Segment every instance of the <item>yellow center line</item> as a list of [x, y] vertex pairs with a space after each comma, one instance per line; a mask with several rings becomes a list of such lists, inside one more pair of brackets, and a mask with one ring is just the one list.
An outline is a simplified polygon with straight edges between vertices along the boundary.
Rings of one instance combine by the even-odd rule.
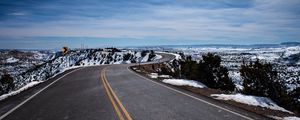
[[101, 78], [105, 89], [110, 100], [113, 105], [114, 108], [117, 113], [118, 116], [120, 120], [124, 120], [124, 118], [116, 104], [112, 97], [111, 93], [110, 93], [108, 88], [107, 87], [105, 82], [105, 78], [104, 71], [102, 71], [101, 74]]
[[106, 75], [105, 68], [104, 71], [104, 80], [106, 80], [106, 82], [108, 86], [108, 87], [112, 93], [113, 96], [122, 110], [125, 115], [127, 119], [128, 120], [132, 120], [131, 116], [129, 114], [123, 105], [120, 101], [119, 99], [111, 87], [107, 79], [105, 73]]

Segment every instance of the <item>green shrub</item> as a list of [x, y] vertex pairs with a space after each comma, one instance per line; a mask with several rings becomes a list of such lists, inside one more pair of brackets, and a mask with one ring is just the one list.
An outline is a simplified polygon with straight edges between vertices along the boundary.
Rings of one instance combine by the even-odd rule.
[[280, 79], [279, 81], [278, 73], [277, 71], [273, 69], [272, 65], [268, 63], [269, 64], [264, 64], [259, 62], [259, 60], [256, 61], [256, 62], [248, 64], [244, 64], [241, 66], [240, 73], [243, 80], [244, 91], [242, 91], [246, 94], [257, 95], [259, 96], [276, 97], [276, 94], [277, 96], [279, 92], [286, 91], [286, 89], [283, 82]]
[[297, 114], [298, 113], [299, 115], [300, 111], [300, 87], [299, 87], [294, 90], [289, 93], [291, 94], [289, 94], [292, 100], [291, 104], [292, 108], [290, 109], [295, 110], [293, 111]]
[[199, 70], [198, 71], [198, 66], [196, 61], [192, 61], [191, 58], [191, 56], [187, 56], [185, 61], [180, 62], [181, 66], [181, 74], [187, 78], [188, 79], [194, 80], [198, 80], [199, 76], [198, 77], [197, 73]]
[[149, 56], [147, 61], [149, 62], [150, 61], [156, 56], [153, 50], [150, 50]]
[[141, 57], [145, 57], [147, 54], [148, 53], [150, 52], [147, 50], [143, 50], [141, 53]]
[[199, 74], [201, 82], [205, 84], [209, 87], [219, 89], [230, 91], [233, 91], [235, 88], [235, 86], [231, 79], [229, 78], [228, 73], [228, 69], [225, 67], [221, 66], [221, 57], [218, 55], [210, 53], [209, 53], [205, 55], [202, 55], [203, 61], [202, 59], [199, 63]]
[[268, 63], [267, 64], [261, 63], [258, 60], [253, 63], [251, 62], [248, 64], [243, 63], [240, 70], [240, 73], [243, 80], [243, 86], [244, 88], [243, 93], [245, 94], [252, 95], [269, 97], [270, 98], [279, 105], [291, 109], [292, 105], [291, 101], [292, 101], [291, 97], [288, 95], [286, 87], [284, 83], [284, 81], [279, 79], [278, 73], [274, 68], [273, 70], [272, 64]]
[[128, 53], [123, 56], [123, 60], [126, 61], [128, 60], [133, 56], [129, 53]]
[[233, 91], [235, 88], [235, 86], [231, 79], [228, 76], [228, 69], [225, 67], [221, 66], [221, 57], [217, 55], [210, 53], [207, 54], [202, 56], [203, 60], [202, 60], [198, 63], [195, 61], [193, 61], [191, 56], [186, 57], [184, 62], [181, 62], [181, 74], [187, 78], [188, 79], [196, 80], [203, 83], [209, 87], [217, 89], [220, 89], [229, 91]]

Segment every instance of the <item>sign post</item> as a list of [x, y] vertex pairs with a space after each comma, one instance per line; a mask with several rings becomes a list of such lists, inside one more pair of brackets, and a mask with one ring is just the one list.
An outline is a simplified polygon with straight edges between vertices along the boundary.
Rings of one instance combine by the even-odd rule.
[[68, 47], [64, 46], [63, 48], [62, 46], [61, 52], [64, 54], [68, 53], [70, 49]]
[[143, 58], [141, 56], [138, 60], [139, 66], [139, 70], [140, 68], [140, 64]]

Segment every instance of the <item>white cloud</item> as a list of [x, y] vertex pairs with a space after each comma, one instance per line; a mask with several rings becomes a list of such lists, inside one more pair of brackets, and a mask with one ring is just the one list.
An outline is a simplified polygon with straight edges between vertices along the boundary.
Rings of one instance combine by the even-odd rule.
[[7, 15], [17, 16], [21, 16], [28, 15], [24, 12], [12, 12], [14, 13], [10, 13]]
[[[199, 7], [188, 7], [172, 5], [161, 5], [163, 6], [149, 5], [144, 8], [147, 13], [142, 14], [137, 11], [138, 14], [133, 13], [116, 17], [100, 18], [94, 18], [79, 16], [80, 17], [65, 16], [65, 19], [54, 21], [49, 21], [39, 24], [37, 23], [28, 25], [28, 26], [19, 28], [3, 27], [0, 28], [0, 36], [8, 35], [12, 36], [16, 35], [23, 36], [50, 36], [79, 37], [83, 36], [96, 37], [105, 37], [114, 38], [127, 37], [134, 38], [157, 37], [168, 39], [184, 39], [205, 40], [224, 39], [247, 40], [253, 39], [274, 40], [284, 39], [288, 35], [293, 35], [292, 38], [300, 38], [300, 35], [296, 35], [297, 31], [300, 31], [299, 24], [300, 20], [290, 12], [280, 9], [288, 7], [293, 8], [300, 2], [289, 0], [292, 2], [290, 3], [284, 1], [262, 0], [255, 0], [253, 7], [239, 8], [228, 8], [210, 9]], [[19, 13], [14, 13], [14, 15], [24, 15], [26, 14], [21, 12]], [[290, 19], [294, 17], [297, 19]]]

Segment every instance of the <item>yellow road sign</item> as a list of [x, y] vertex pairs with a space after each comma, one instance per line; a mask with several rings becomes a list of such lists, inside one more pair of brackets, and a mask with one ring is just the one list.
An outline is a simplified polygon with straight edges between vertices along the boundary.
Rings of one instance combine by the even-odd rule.
[[69, 48], [67, 47], [62, 47], [61, 51], [62, 51], [63, 54], [65, 54], [69, 52]]

